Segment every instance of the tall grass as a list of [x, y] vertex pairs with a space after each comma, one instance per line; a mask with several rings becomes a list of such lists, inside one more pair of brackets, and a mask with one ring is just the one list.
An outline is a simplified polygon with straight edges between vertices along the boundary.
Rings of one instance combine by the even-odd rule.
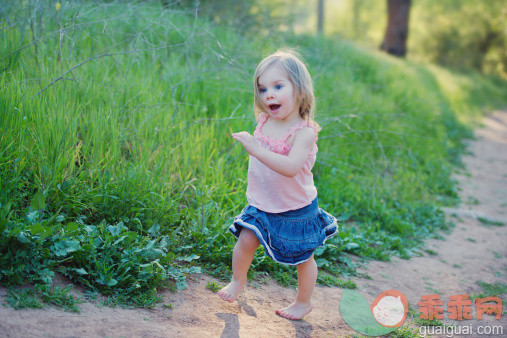
[[[444, 84], [437, 70], [361, 50], [347, 43], [320, 38], [282, 34], [241, 36], [231, 27], [215, 26], [192, 11], [160, 7], [159, 2], [66, 2], [58, 9], [43, 2], [1, 2], [0, 25], [0, 156], [2, 229], [16, 240], [21, 232], [43, 247], [52, 248], [58, 243], [67, 243], [65, 255], [52, 257], [51, 266], [101, 291], [120, 287], [102, 277], [92, 278], [93, 272], [81, 273], [83, 250], [103, 250], [104, 246], [85, 246], [87, 236], [110, 236], [118, 241], [125, 234], [120, 225], [139, 238], [128, 242], [133, 247], [146, 245], [145, 240], [164, 237], [156, 254], [139, 263], [142, 269], [156, 261], [171, 278], [181, 281], [186, 266], [196, 264], [219, 276], [227, 273], [234, 240], [225, 229], [245, 204], [247, 155], [229, 136], [232, 131], [253, 130], [255, 123], [252, 111], [252, 74], [258, 60], [283, 45], [297, 47], [306, 59], [316, 86], [318, 109], [317, 120], [321, 125], [318, 160], [314, 170], [321, 206], [342, 220], [340, 235], [316, 252], [318, 265], [335, 274], [351, 263], [348, 254], [387, 259], [393, 254], [410, 257], [424, 238], [448, 226], [438, 206], [457, 202], [456, 186], [450, 176], [464, 148], [463, 139], [471, 136], [470, 129], [459, 121], [460, 107], [467, 104], [466, 116], [477, 116], [483, 102], [471, 101], [444, 87], [453, 84], [463, 92], [473, 93], [475, 88], [462, 86], [463, 77], [446, 72]], [[257, 254], [253, 267], [259, 271], [269, 271], [280, 280], [293, 280], [293, 273]], [[480, 79], [494, 91], [501, 92], [506, 83]], [[124, 247], [118, 245], [111, 261], [121, 265]], [[506, 101], [488, 89], [480, 93], [494, 97], [498, 106]], [[3, 266], [0, 282], [8, 283], [7, 267]], [[153, 293], [145, 303], [136, 298], [135, 305], [154, 302]], [[152, 268], [142, 273], [157, 275], [161, 270]], [[3, 241], [2, 253], [11, 250]], [[161, 285], [158, 278], [150, 287]], [[21, 272], [29, 277], [31, 269]]]

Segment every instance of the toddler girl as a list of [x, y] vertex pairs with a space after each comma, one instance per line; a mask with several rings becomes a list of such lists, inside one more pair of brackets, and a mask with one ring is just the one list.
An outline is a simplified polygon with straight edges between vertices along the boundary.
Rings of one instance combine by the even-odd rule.
[[236, 218], [229, 229], [238, 239], [233, 252], [232, 265], [233, 275], [230, 283], [218, 292], [222, 299], [230, 302], [234, 301], [246, 284], [248, 271], [258, 245], [262, 244], [267, 255], [277, 262], [284, 264], [297, 266], [298, 276], [298, 292], [295, 302], [286, 308], [275, 311], [280, 316], [297, 321], [312, 310], [311, 296], [317, 279], [317, 266], [312, 252], [339, 231], [335, 218], [318, 207], [317, 194], [311, 170], [316, 160], [317, 146], [317, 134], [320, 128], [313, 119], [315, 104], [312, 81], [307, 69], [294, 51], [278, 51], [262, 60], [254, 74], [255, 100], [255, 115], [258, 123], [253, 136], [244, 131], [232, 134], [233, 138], [241, 143], [250, 155], [249, 160], [247, 196], [248, 204]]

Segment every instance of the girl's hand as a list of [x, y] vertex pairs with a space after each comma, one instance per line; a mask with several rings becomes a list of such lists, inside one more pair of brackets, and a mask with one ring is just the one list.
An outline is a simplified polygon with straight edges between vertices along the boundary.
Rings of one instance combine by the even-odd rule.
[[293, 145], [288, 155], [280, 155], [265, 148], [251, 135], [245, 131], [237, 133], [233, 133], [232, 137], [236, 140], [242, 143], [242, 144], [249, 154], [255, 157], [272, 170], [282, 175], [289, 177], [294, 177], [300, 172], [307, 160], [315, 144], [315, 131], [309, 127], [305, 127], [298, 131], [295, 136]]
[[244, 131], [237, 133], [233, 133], [232, 136], [235, 140], [239, 141], [250, 155], [255, 156], [258, 151], [260, 146], [252, 135], [245, 131]]

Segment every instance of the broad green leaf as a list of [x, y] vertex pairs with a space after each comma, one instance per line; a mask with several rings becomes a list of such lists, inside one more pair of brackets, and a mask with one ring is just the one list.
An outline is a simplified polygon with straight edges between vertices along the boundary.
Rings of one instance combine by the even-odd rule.
[[34, 235], [39, 235], [41, 239], [43, 239], [49, 236], [53, 231], [53, 229], [49, 227], [44, 226], [40, 223], [35, 223], [35, 224], [27, 228], [33, 236]]
[[325, 250], [325, 247], [323, 246], [319, 246], [321, 247], [317, 247], [314, 252], [315, 256], [319, 256], [323, 254]]
[[35, 222], [36, 218], [37, 220], [39, 216], [39, 212], [40, 211], [36, 210], [31, 212], [26, 216], [27, 221], [30, 223], [31, 223]]
[[345, 247], [347, 250], [351, 250], [359, 248], [359, 245], [355, 243], [350, 242], [352, 243], [347, 243]]
[[315, 260], [318, 267], [328, 266], [330, 263], [329, 261], [323, 258], [319, 258], [315, 259]]
[[119, 222], [116, 226], [111, 226], [111, 225], [106, 228], [110, 231], [109, 232], [114, 236], [118, 236], [122, 231], [129, 229], [125, 226], [124, 226], [123, 222]]
[[11, 207], [12, 203], [10, 200], [6, 205], [3, 206], [1, 211], [0, 212], [0, 233], [3, 232], [10, 218], [10, 217], [14, 211], [9, 212]]
[[56, 256], [62, 257], [67, 255], [69, 253], [74, 252], [80, 249], [80, 242], [76, 240], [63, 240], [62, 242], [56, 243], [52, 246], [52, 250]]
[[80, 242], [76, 240], [67, 240], [67, 250], [68, 252], [72, 252], [76, 251], [80, 249]]
[[30, 238], [25, 232], [21, 232], [15, 237], [17, 238], [19, 242], [24, 243], [26, 243], [25, 244], [30, 242]]
[[41, 191], [39, 191], [32, 197], [30, 205], [31, 206], [33, 210], [43, 210], [46, 206], [45, 200], [46, 200], [45, 196], [44, 195]]
[[121, 237], [114, 242], [113, 245], [115, 245], [119, 244], [119, 243], [124, 241], [127, 237], [128, 236], [123, 236]]
[[196, 260], [200, 258], [200, 256], [195, 254], [179, 257], [175, 260], [179, 261], [192, 262], [190, 261]]
[[109, 280], [106, 285], [110, 287], [115, 285], [119, 283], [118, 282], [116, 279], [113, 278]]
[[77, 231], [81, 227], [80, 224], [79, 224], [75, 222], [70, 222], [72, 223], [68, 223], [65, 227], [66, 232], [69, 233], [73, 233]]
[[160, 229], [160, 225], [156, 223], [148, 230], [148, 232], [152, 237], [156, 237], [158, 234]]

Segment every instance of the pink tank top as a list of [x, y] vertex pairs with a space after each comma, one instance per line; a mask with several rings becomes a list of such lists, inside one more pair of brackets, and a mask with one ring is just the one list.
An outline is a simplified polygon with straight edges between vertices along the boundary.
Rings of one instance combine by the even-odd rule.
[[[274, 171], [265, 165], [253, 156], [249, 156], [248, 185], [246, 195], [249, 204], [263, 211], [271, 213], [278, 213], [301, 208], [310, 204], [317, 196], [317, 191], [314, 185], [313, 176], [311, 170], [315, 162], [318, 149], [316, 143], [302, 169], [293, 177], [288, 177], [280, 174]], [[276, 153], [287, 156], [292, 147], [285, 142], [300, 129], [309, 126], [315, 131], [315, 143], [317, 140], [317, 132], [314, 126], [307, 121], [303, 121], [289, 130], [281, 139], [276, 139], [263, 134], [262, 128], [270, 116], [263, 114], [259, 118], [258, 124], [254, 133], [254, 138], [260, 142], [262, 146]]]

